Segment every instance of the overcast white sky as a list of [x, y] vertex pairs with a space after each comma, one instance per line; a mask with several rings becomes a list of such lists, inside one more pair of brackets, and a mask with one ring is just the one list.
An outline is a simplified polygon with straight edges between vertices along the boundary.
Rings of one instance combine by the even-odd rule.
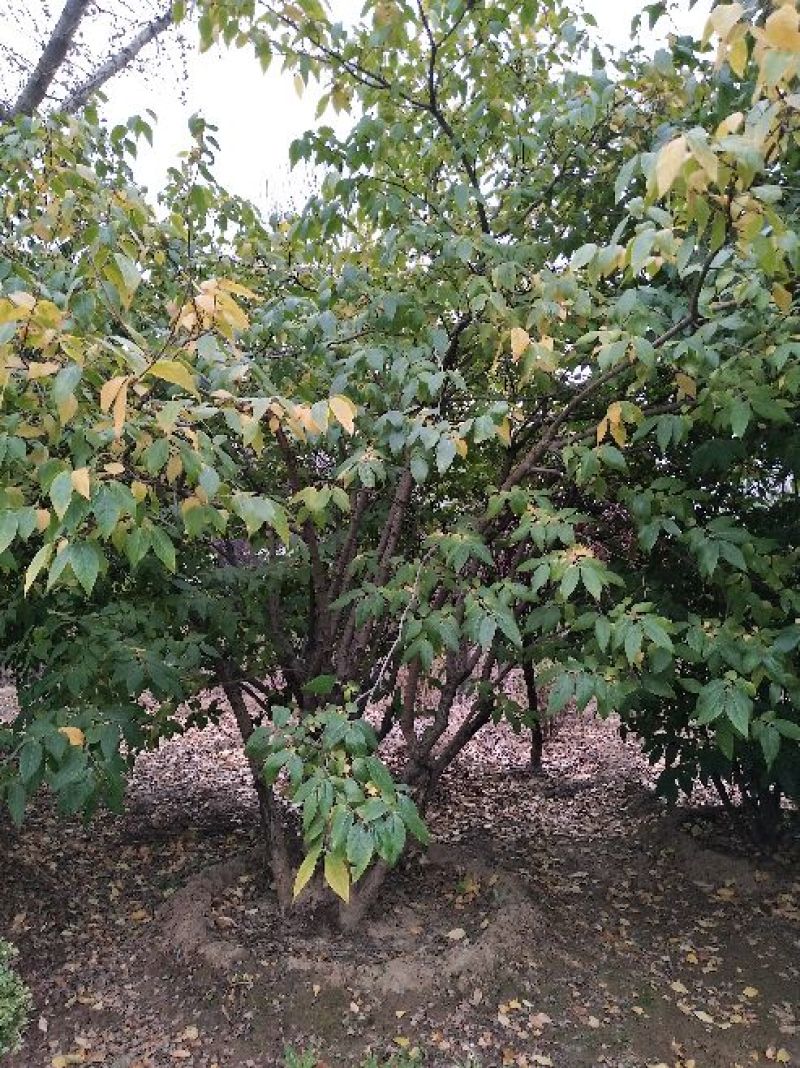
[[[188, 144], [187, 119], [195, 110], [219, 127], [220, 152], [215, 173], [227, 189], [265, 205], [267, 184], [271, 202], [285, 202], [295, 181], [289, 173], [287, 159], [290, 142], [314, 124], [317, 95], [312, 89], [298, 99], [291, 74], [282, 74], [276, 65], [265, 75], [248, 49], [214, 49], [202, 55], [190, 54], [184, 104], [175, 81], [169, 80], [160, 85], [132, 76], [111, 83], [106, 113], [114, 122], [151, 107], [158, 115], [154, 149], [143, 148], [137, 168], [138, 176], [154, 191], [160, 186], [165, 172], [180, 147]], [[585, 0], [586, 8], [595, 15], [602, 33], [611, 44], [627, 44], [631, 19], [645, 0]], [[681, 0], [675, 22], [663, 18], [649, 37], [654, 48], [671, 31], [701, 33], [712, 0], [700, 0], [690, 12], [688, 0]], [[344, 21], [357, 16], [362, 0], [331, 0], [331, 10]], [[333, 113], [329, 111], [323, 120], [331, 123]]]

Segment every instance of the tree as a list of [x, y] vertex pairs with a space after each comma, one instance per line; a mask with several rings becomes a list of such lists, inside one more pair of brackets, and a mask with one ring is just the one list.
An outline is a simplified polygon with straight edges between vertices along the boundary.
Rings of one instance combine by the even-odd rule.
[[[136, 61], [142, 51], [174, 24], [172, 4], [162, 0], [150, 7], [139, 5], [133, 17], [130, 7], [121, 4], [108, 10], [91, 0], [66, 0], [58, 17], [54, 21], [46, 4], [38, 14], [31, 10], [31, 5], [10, 0], [15, 5], [8, 11], [0, 50], [4, 63], [0, 119], [8, 120], [20, 115], [29, 115], [44, 105], [69, 113], [79, 112], [106, 83]], [[98, 42], [104, 50], [98, 54]]]
[[[295, 144], [292, 155], [328, 169], [319, 193], [297, 217], [266, 221], [212, 181], [213, 132], [195, 119], [193, 150], [172, 174], [158, 215], [138, 195], [124, 161], [140, 128], [111, 139], [93, 123], [21, 119], [2, 130], [3, 200], [13, 227], [0, 252], [3, 381], [0, 638], [20, 684], [21, 716], [0, 738], [6, 804], [19, 821], [29, 794], [46, 782], [67, 812], [121, 801], [125, 768], [140, 750], [221, 710], [203, 695], [216, 686], [236, 717], [251, 763], [278, 896], [286, 906], [318, 869], [341, 899], [345, 927], [356, 924], [411, 836], [427, 838], [420, 814], [454, 757], [494, 718], [534, 727], [536, 686], [550, 684], [546, 714], [593, 702], [650, 736], [640, 710], [686, 717], [720, 753], [760, 752], [759, 774], [798, 761], [797, 544], [791, 532], [779, 556], [769, 518], [795, 501], [797, 452], [772, 448], [794, 417], [800, 380], [792, 284], [797, 258], [793, 94], [800, 44], [797, 10], [786, 4], [758, 28], [735, 5], [716, 9], [709, 28], [720, 41], [716, 67], [702, 43], [680, 38], [651, 62], [639, 49], [611, 58], [567, 3], [381, 3], [351, 32], [330, 21], [316, 0], [258, 11], [245, 1], [201, 6], [199, 26], [205, 46], [219, 35], [328, 81], [327, 104], [358, 114], [346, 138], [324, 126]], [[403, 761], [389, 772], [379, 745], [393, 730], [404, 740]], [[718, 451], [742, 445], [736, 465], [703, 467]], [[300, 818], [303, 862], [284, 798]]]

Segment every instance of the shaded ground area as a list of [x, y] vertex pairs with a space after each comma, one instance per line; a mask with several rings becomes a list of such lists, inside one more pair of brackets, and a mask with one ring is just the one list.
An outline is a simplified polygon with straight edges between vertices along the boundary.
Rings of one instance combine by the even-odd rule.
[[[281, 1064], [284, 1047], [314, 1048], [324, 1065], [358, 1065], [366, 1052], [409, 1055], [417, 1047], [428, 1065], [719, 1068], [800, 1062], [800, 871], [791, 850], [774, 859], [750, 860], [707, 848], [724, 837], [721, 828], [695, 824], [681, 829], [648, 793], [648, 771], [633, 745], [620, 742], [612, 725], [577, 716], [566, 721], [547, 752], [547, 773], [534, 779], [524, 772], [527, 745], [501, 726], [475, 742], [450, 772], [431, 820], [437, 843], [426, 856], [404, 860], [365, 930], [346, 940], [333, 931], [324, 908], [309, 922], [278, 918], [252, 829], [256, 809], [244, 764], [228, 723], [172, 742], [139, 763], [126, 817], [101, 816], [88, 832], [79, 821], [57, 822], [44, 800], [32, 814], [23, 836], [0, 824], [0, 930], [20, 946], [22, 972], [33, 989], [37, 1009], [24, 1051], [7, 1062], [8, 1068], [64, 1068], [73, 1063], [120, 1068], [259, 1068]], [[178, 953], [188, 934], [209, 951], [189, 959]]]

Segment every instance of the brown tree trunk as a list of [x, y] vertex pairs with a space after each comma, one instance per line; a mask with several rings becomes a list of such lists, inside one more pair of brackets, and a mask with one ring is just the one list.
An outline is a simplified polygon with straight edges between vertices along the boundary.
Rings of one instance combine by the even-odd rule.
[[544, 736], [539, 713], [538, 695], [536, 687], [535, 669], [531, 661], [525, 660], [523, 664], [523, 669], [529, 713], [535, 716], [535, 721], [531, 727], [530, 770], [532, 774], [541, 774], [544, 742]]
[[[279, 804], [272, 788], [265, 781], [257, 762], [248, 757], [250, 768], [258, 800], [260, 817], [269, 855], [272, 874], [279, 905], [284, 912], [292, 904], [293, 896], [292, 864], [287, 845], [284, 826]], [[247, 744], [254, 731], [254, 724], [240, 687], [229, 665], [220, 668], [220, 680], [227, 699], [235, 718], [244, 744]]]
[[339, 926], [344, 933], [351, 933], [359, 927], [377, 896], [390, 870], [390, 866], [380, 859], [369, 871], [360, 882], [357, 889], [351, 892], [350, 900], [347, 904], [341, 903], [339, 911]]

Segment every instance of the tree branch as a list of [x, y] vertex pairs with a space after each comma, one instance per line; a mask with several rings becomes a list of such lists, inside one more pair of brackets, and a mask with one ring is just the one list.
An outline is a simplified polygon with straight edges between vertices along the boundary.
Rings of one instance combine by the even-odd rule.
[[67, 0], [53, 31], [17, 100], [10, 110], [10, 118], [32, 114], [44, 99], [71, 45], [80, 22], [92, 0]]
[[140, 51], [173, 24], [173, 19], [171, 5], [164, 13], [145, 26], [125, 45], [115, 54], [107, 59], [87, 80], [70, 94], [59, 109], [68, 113], [74, 113], [84, 107], [92, 95], [98, 91], [104, 84], [133, 62]]

